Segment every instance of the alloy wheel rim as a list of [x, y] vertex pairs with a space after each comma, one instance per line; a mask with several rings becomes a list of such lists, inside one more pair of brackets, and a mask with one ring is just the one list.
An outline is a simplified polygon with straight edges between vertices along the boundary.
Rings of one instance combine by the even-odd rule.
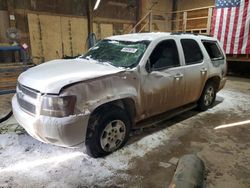
[[211, 105], [214, 99], [214, 91], [213, 87], [208, 87], [210, 88], [207, 88], [204, 98], [204, 104], [207, 106]]
[[109, 123], [108, 124], [103, 131], [100, 138], [100, 141], [102, 149], [107, 152], [111, 152], [117, 149], [122, 143], [125, 137], [126, 131], [126, 127], [124, 123], [120, 120], [114, 120]]

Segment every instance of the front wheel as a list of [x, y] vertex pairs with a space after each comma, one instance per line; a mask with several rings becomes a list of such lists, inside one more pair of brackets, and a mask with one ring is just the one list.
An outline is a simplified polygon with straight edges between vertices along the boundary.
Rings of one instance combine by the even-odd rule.
[[211, 107], [213, 104], [215, 100], [216, 96], [216, 90], [214, 84], [210, 82], [208, 82], [205, 86], [203, 90], [202, 94], [198, 102], [198, 108], [203, 111], [204, 111]]
[[[124, 146], [128, 139], [131, 124], [127, 114], [124, 110], [118, 107], [114, 106], [111, 106], [109, 110], [101, 111], [97, 114], [96, 118], [98, 119], [91, 121], [90, 122], [89, 129], [87, 135], [86, 145], [87, 153], [91, 156], [95, 158], [104, 156]], [[94, 126], [90, 124], [96, 122]]]

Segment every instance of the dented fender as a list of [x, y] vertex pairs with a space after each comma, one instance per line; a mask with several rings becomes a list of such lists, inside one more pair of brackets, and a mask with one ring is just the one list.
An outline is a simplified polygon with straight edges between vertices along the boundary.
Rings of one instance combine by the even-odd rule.
[[127, 71], [116, 74], [110, 75], [106, 77], [99, 78], [87, 81], [76, 83], [67, 87], [63, 88], [59, 95], [65, 96], [70, 95], [76, 95], [77, 97], [76, 108], [76, 112], [80, 113], [81, 112], [89, 111], [90, 113], [100, 106], [107, 103], [114, 101], [128, 98], [133, 100], [135, 104], [135, 109], [139, 108], [138, 107], [138, 93], [139, 81], [135, 72], [133, 71]]

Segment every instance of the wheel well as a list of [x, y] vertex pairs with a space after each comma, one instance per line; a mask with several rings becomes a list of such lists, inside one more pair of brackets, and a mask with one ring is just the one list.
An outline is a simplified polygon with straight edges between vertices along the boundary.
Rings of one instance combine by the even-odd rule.
[[99, 106], [91, 113], [91, 117], [96, 115], [98, 112], [103, 111], [107, 111], [113, 106], [117, 106], [125, 110], [127, 113], [132, 124], [133, 125], [134, 123], [136, 111], [135, 107], [135, 103], [133, 99], [129, 98], [123, 98], [125, 99], [120, 99], [105, 103]]
[[215, 76], [210, 78], [206, 81], [206, 85], [208, 83], [213, 83], [215, 87], [215, 88], [217, 92], [220, 84], [220, 80], [221, 80], [219, 76]]

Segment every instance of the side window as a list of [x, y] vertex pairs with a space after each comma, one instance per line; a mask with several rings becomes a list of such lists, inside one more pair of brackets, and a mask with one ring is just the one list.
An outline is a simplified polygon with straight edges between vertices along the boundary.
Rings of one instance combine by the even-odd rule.
[[211, 41], [203, 41], [203, 44], [205, 48], [211, 59], [211, 60], [215, 60], [222, 59], [224, 58], [222, 53], [221, 52], [221, 51], [218, 46], [217, 42]]
[[165, 40], [167, 41], [160, 42], [155, 48], [150, 56], [150, 60], [151, 66], [153, 70], [159, 70], [174, 67], [180, 66], [180, 64], [178, 52], [176, 44], [174, 40]]
[[203, 55], [200, 48], [198, 44], [195, 40], [191, 39], [181, 39], [181, 42], [184, 54], [186, 65], [189, 65], [194, 64], [201, 63], [203, 59]]

